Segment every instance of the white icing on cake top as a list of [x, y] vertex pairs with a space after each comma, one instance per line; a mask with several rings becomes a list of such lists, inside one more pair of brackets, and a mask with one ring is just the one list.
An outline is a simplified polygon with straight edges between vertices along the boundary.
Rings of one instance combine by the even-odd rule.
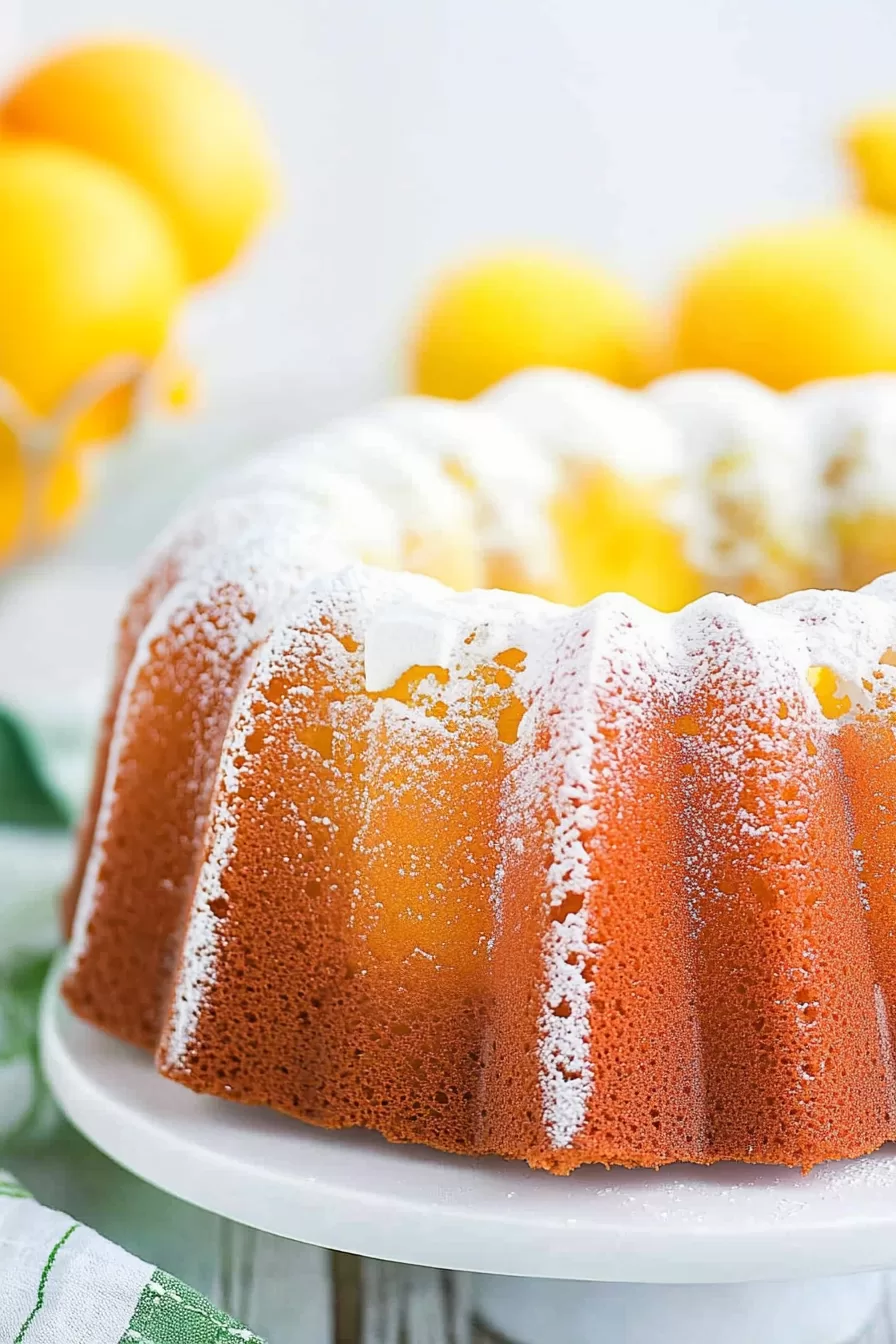
[[823, 550], [822, 518], [824, 498], [815, 478], [807, 429], [792, 403], [744, 376], [727, 372], [693, 372], [670, 376], [652, 384], [644, 394], [678, 436], [682, 485], [676, 500], [678, 523], [685, 533], [688, 556], [700, 572], [714, 576], [720, 584], [735, 583], [741, 576], [765, 572], [769, 537], [793, 556], [818, 563]]
[[543, 623], [553, 624], [568, 608], [532, 596], [482, 590], [460, 595], [441, 588], [437, 595], [428, 592], [426, 604], [411, 600], [398, 600], [382, 605], [361, 635], [365, 652], [365, 682], [368, 693], [382, 692], [395, 684], [412, 667], [439, 667], [462, 676], [506, 650], [517, 648], [528, 654], [533, 650], [533, 635]]
[[478, 534], [487, 552], [515, 555], [537, 586], [556, 573], [556, 547], [544, 506], [556, 491], [558, 480], [556, 465], [549, 454], [542, 453], [530, 434], [517, 432], [511, 422], [492, 412], [485, 403], [456, 403], [428, 397], [393, 397], [372, 407], [369, 414], [374, 423], [386, 425], [405, 445], [409, 452], [427, 455], [440, 469], [451, 470], [468, 482], [473, 492]]
[[537, 368], [512, 375], [481, 395], [480, 402], [491, 408], [554, 461], [600, 462], [627, 479], [647, 481], [677, 479], [681, 470], [681, 454], [676, 434], [643, 396], [580, 371], [550, 368]]
[[325, 431], [298, 445], [301, 452], [335, 467], [346, 474], [354, 474], [381, 498], [385, 498], [395, 511], [405, 546], [406, 566], [418, 569], [428, 540], [443, 537], [460, 539], [469, 553], [475, 553], [482, 546], [476, 534], [472, 501], [450, 477], [441, 463], [409, 446], [387, 426], [362, 416], [337, 421]]
[[[869, 512], [896, 511], [896, 376], [833, 381], [781, 396], [740, 375], [721, 372], [676, 373], [637, 394], [569, 370], [535, 369], [512, 376], [470, 404], [414, 397], [394, 398], [309, 436], [292, 439], [233, 473], [214, 490], [218, 500], [244, 495], [246, 514], [283, 511], [282, 493], [292, 497], [296, 526], [306, 530], [311, 565], [331, 569], [359, 558], [385, 566], [426, 570], [432, 538], [449, 538], [470, 561], [472, 583], [483, 581], [485, 557], [502, 553], [516, 560], [523, 578], [539, 591], [557, 591], [559, 572], [551, 505], [563, 481], [564, 464], [598, 463], [634, 483], [661, 483], [663, 518], [681, 530], [684, 553], [694, 568], [725, 588], [737, 590], [749, 580], [780, 588], [796, 567], [826, 583], [836, 546], [829, 523], [833, 514], [853, 519]], [[209, 533], [208, 496], [195, 516], [199, 532]], [[183, 519], [161, 544], [191, 533]], [[219, 528], [217, 543], [226, 552], [226, 539]]]
[[794, 391], [789, 399], [805, 425], [814, 456], [814, 476], [820, 483], [827, 509], [849, 519], [896, 508], [896, 377], [889, 375], [870, 375], [849, 379], [833, 379], [807, 385]]

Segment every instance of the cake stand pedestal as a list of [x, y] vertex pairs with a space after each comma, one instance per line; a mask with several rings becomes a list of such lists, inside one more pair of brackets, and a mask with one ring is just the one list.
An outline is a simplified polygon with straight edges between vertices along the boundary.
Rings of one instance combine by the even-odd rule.
[[878, 1271], [896, 1264], [896, 1157], [890, 1149], [858, 1161], [826, 1164], [806, 1176], [783, 1169], [723, 1165], [707, 1168], [677, 1166], [658, 1172], [582, 1169], [564, 1180], [508, 1162], [450, 1157], [422, 1148], [394, 1146], [367, 1132], [324, 1132], [272, 1113], [198, 1096], [158, 1076], [145, 1056], [71, 1017], [58, 996], [58, 977], [50, 977], [42, 1006], [41, 1041], [46, 1074], [61, 1105], [77, 1128], [112, 1159], [157, 1187], [235, 1222], [286, 1238], [383, 1260], [475, 1273], [474, 1288], [483, 1319], [516, 1344], [747, 1344], [844, 1344], [855, 1339], [889, 1338], [864, 1334], [880, 1305], [884, 1282]]

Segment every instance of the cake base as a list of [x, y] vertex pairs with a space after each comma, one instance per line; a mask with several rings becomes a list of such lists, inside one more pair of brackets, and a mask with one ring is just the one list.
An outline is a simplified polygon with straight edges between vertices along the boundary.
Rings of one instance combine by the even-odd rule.
[[883, 1309], [884, 1275], [872, 1274], [820, 1280], [797, 1280], [786, 1283], [691, 1285], [646, 1284], [590, 1284], [483, 1276], [477, 1279], [474, 1298], [482, 1322], [515, 1344], [650, 1344], [776, 1344], [882, 1344], [892, 1336], [875, 1334], [874, 1325]]
[[[856, 1161], [825, 1164], [810, 1173], [728, 1164], [707, 1168], [677, 1166], [658, 1172], [584, 1169], [561, 1179], [516, 1164], [448, 1156], [421, 1148], [392, 1146], [374, 1134], [320, 1131], [282, 1116], [196, 1095], [156, 1074], [148, 1057], [73, 1018], [58, 996], [59, 968], [44, 992], [40, 1041], [47, 1075], [61, 1105], [77, 1128], [112, 1158], [155, 1186], [227, 1218], [276, 1235], [382, 1259], [475, 1272], [482, 1313], [490, 1325], [522, 1344], [556, 1344], [561, 1316], [564, 1344], [648, 1344], [662, 1321], [662, 1338], [772, 1344], [845, 1344], [860, 1333], [880, 1298], [881, 1280], [872, 1271], [896, 1264], [896, 1159], [891, 1149]], [[736, 1288], [661, 1287], [660, 1285], [755, 1285]], [[847, 1274], [856, 1277], [820, 1283], [815, 1276]], [[813, 1278], [811, 1286], [765, 1281]]]

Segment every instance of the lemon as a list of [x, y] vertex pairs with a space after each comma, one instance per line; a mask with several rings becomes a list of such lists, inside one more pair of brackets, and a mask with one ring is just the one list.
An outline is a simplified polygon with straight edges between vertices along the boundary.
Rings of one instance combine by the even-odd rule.
[[846, 130], [844, 140], [858, 180], [861, 196], [867, 205], [891, 212], [896, 212], [896, 105], [859, 115]]
[[58, 141], [113, 164], [142, 185], [164, 210], [182, 247], [190, 280], [202, 280], [222, 270], [246, 243], [270, 208], [274, 191], [274, 172], [265, 134], [250, 105], [223, 78], [184, 55], [148, 41], [108, 41], [75, 46], [37, 67], [12, 89], [0, 113], [0, 123], [11, 131]]
[[50, 413], [78, 381], [109, 357], [123, 355], [153, 359], [165, 344], [184, 286], [180, 254], [163, 217], [141, 189], [113, 168], [58, 145], [0, 139], [0, 373], [35, 412]]
[[514, 371], [530, 366], [545, 365], [583, 369], [628, 386], [640, 386], [658, 371], [659, 342], [655, 325], [646, 307], [617, 280], [589, 263], [547, 254], [516, 253], [477, 260], [447, 274], [436, 287], [419, 320], [411, 351], [412, 385], [421, 393], [457, 399], [469, 398]]
[[[0, 139], [0, 374], [32, 415], [44, 418], [55, 413], [73, 388], [110, 358], [125, 355], [152, 362], [165, 345], [184, 287], [181, 255], [163, 216], [142, 189], [111, 167], [63, 147], [34, 140]], [[80, 499], [83, 489], [83, 443], [118, 429], [127, 418], [123, 406], [124, 391], [112, 391], [83, 413], [62, 437], [55, 458], [41, 470], [38, 499], [27, 488], [23, 449], [6, 425], [0, 426], [0, 559], [24, 541], [45, 540], [57, 531]]]
[[729, 368], [749, 375], [782, 390], [813, 379], [896, 369], [896, 224], [874, 211], [859, 211], [755, 233], [739, 240], [695, 269], [682, 290], [673, 321], [674, 361], [679, 368]]

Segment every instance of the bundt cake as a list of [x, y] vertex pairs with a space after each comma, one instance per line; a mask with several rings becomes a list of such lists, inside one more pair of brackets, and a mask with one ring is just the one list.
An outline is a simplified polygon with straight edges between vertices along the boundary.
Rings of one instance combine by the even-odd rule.
[[896, 577], [878, 577], [896, 567], [896, 378], [825, 384], [780, 397], [735, 375], [680, 374], [633, 394], [580, 374], [540, 369], [512, 378], [470, 404], [399, 398], [252, 461], [191, 508], [158, 544], [122, 620], [117, 669], [70, 905], [73, 929], [65, 997], [78, 1015], [154, 1054], [158, 1070], [200, 1092], [270, 1106], [324, 1127], [362, 1126], [456, 1152], [500, 1155], [563, 1173], [586, 1161], [635, 1165], [728, 1159], [801, 1165], [870, 1151], [896, 1135], [892, 1017], [896, 1001]]

